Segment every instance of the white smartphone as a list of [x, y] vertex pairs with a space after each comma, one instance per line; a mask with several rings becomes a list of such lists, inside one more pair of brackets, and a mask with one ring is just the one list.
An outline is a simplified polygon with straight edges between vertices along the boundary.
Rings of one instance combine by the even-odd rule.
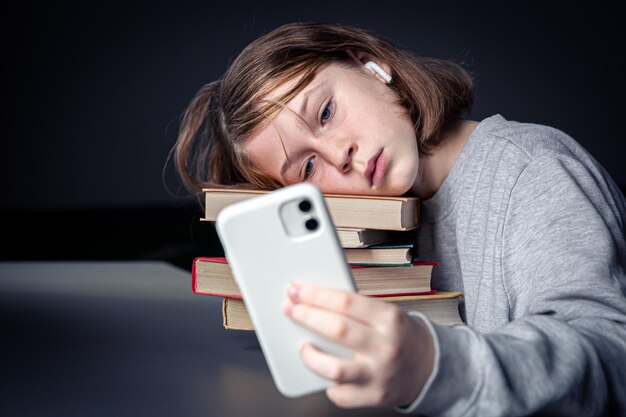
[[309, 183], [298, 183], [225, 207], [216, 217], [216, 229], [226, 256], [247, 308], [263, 353], [277, 388], [286, 397], [297, 397], [323, 390], [333, 383], [308, 369], [299, 355], [299, 347], [305, 341], [310, 341], [318, 348], [335, 355], [345, 357], [354, 354], [348, 348], [338, 345], [298, 324], [286, 316], [283, 311], [289, 284], [294, 282], [355, 292], [354, 282], [322, 194], [317, 187]]

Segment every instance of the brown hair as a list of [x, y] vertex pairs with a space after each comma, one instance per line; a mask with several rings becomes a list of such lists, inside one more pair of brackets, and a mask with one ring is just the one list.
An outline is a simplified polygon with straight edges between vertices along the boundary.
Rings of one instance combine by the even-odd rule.
[[[184, 186], [191, 191], [199, 192], [204, 187], [245, 187], [263, 189], [274, 189], [283, 186], [255, 168], [244, 151], [243, 144], [252, 133], [275, 115], [282, 107], [311, 81], [320, 67], [331, 62], [354, 65], [353, 52], [363, 52], [378, 58], [392, 69], [393, 79], [389, 85], [397, 95], [400, 104], [406, 108], [414, 125], [420, 154], [429, 154], [440, 142], [446, 129], [472, 107], [474, 91], [473, 81], [469, 72], [453, 61], [418, 56], [369, 31], [339, 24], [303, 23], [292, 23], [281, 26], [251, 42], [232, 63], [222, 78], [204, 85], [197, 93], [183, 114], [178, 137], [173, 149], [175, 166]], [[297, 76], [302, 76], [299, 82], [276, 102], [262, 101], [269, 92]]]

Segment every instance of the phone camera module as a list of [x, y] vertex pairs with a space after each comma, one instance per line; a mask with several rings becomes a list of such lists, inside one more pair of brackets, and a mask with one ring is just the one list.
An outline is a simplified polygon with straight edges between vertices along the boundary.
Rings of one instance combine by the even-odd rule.
[[305, 199], [306, 200], [302, 200], [298, 205], [299, 209], [303, 212], [308, 212], [311, 210], [312, 206], [310, 201]]
[[318, 221], [314, 218], [310, 218], [305, 222], [305, 226], [309, 231], [313, 231], [317, 229], [319, 225]]

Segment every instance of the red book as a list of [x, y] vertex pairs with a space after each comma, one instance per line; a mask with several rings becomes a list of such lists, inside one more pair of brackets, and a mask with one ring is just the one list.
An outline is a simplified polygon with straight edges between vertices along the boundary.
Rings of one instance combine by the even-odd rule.
[[[350, 265], [357, 292], [363, 295], [378, 297], [384, 297], [408, 295], [421, 295], [437, 293], [431, 287], [431, 275], [433, 267], [439, 264], [436, 262], [414, 262], [410, 266], [396, 266]], [[225, 257], [196, 257], [192, 265], [192, 291], [197, 294], [242, 299], [241, 294], [232, 274], [232, 271]]]

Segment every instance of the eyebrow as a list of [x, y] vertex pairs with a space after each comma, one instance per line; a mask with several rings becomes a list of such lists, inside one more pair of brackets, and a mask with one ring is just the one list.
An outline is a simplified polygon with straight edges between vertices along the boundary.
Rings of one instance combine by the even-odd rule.
[[292, 163], [289, 158], [286, 158], [286, 159], [281, 168], [280, 173], [281, 177], [284, 181], [286, 184], [286, 178], [285, 178], [287, 171], [291, 168], [292, 164]]
[[[307, 109], [311, 95], [317, 91], [321, 86], [321, 84], [318, 84], [303, 94], [304, 98], [297, 114], [299, 115], [301, 119], [308, 128], [308, 123], [306, 123], [306, 115]], [[286, 182], [286, 177], [287, 172], [293, 164], [285, 150], [286, 159], [281, 168], [280, 171], [281, 178]]]
[[309, 101], [310, 98], [312, 94], [316, 92], [321, 86], [321, 84], [319, 84], [313, 87], [303, 94], [304, 99], [303, 100], [298, 113], [302, 119], [306, 120], [306, 114]]

